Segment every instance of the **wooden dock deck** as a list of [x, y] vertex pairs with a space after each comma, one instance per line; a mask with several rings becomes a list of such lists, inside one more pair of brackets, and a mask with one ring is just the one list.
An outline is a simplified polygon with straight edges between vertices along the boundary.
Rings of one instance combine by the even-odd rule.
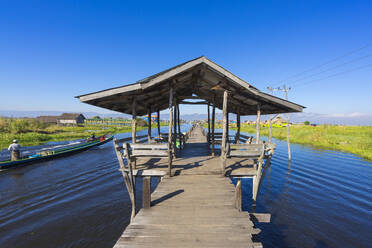
[[[172, 173], [174, 177], [164, 177], [151, 196], [151, 207], [140, 210], [121, 236], [114, 247], [154, 247], [191, 247], [262, 247], [261, 243], [252, 242], [252, 235], [257, 234], [260, 230], [255, 228], [252, 220], [252, 215], [247, 212], [241, 212], [236, 207], [236, 190], [229, 177], [223, 177], [221, 174], [220, 157], [211, 157], [207, 141], [200, 127], [193, 130], [184, 148], [173, 162]], [[145, 169], [142, 163], [147, 162], [146, 169], [143, 173], [151, 173], [151, 167], [157, 170], [167, 171], [167, 162], [162, 159], [154, 160], [152, 161], [139, 161], [135, 173], [141, 173], [141, 169]], [[244, 175], [255, 174], [257, 170], [253, 168], [245, 168]], [[245, 163], [252, 164], [251, 160], [244, 160]]]

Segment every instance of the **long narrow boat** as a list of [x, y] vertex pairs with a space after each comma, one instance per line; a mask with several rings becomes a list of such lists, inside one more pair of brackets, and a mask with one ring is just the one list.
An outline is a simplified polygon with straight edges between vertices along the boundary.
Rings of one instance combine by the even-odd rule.
[[53, 151], [43, 152], [45, 153], [31, 155], [21, 159], [20, 160], [12, 161], [9, 160], [0, 162], [0, 169], [3, 169], [12, 167], [19, 166], [35, 162], [39, 162], [41, 161], [53, 159], [58, 157], [65, 156], [83, 151], [87, 150], [93, 147], [101, 145], [106, 143], [113, 139], [113, 135], [107, 135], [109, 136], [104, 136], [104, 140], [100, 140], [98, 139], [94, 141], [88, 142], [74, 146], [62, 149], [58, 149]]

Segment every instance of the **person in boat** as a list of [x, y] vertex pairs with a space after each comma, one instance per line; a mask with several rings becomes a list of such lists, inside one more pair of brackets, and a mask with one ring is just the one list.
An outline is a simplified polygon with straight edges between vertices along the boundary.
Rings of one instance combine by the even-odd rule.
[[92, 136], [87, 139], [88, 143], [90, 141], [94, 141], [96, 138], [94, 133], [91, 135]]
[[21, 146], [19, 145], [17, 140], [15, 139], [14, 139], [12, 144], [9, 145], [8, 150], [11, 151], [11, 161], [19, 160], [20, 158], [20, 148]]

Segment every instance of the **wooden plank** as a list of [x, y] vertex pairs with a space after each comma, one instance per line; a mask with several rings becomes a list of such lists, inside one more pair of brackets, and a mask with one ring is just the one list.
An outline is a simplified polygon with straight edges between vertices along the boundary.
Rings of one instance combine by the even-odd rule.
[[142, 198], [142, 207], [145, 209], [150, 208], [151, 204], [151, 177], [147, 176], [142, 178]]
[[168, 147], [167, 144], [130, 144], [130, 148], [135, 149], [166, 149], [167, 151]]
[[133, 170], [133, 175], [137, 177], [145, 177], [149, 176], [156, 177], [161, 177], [166, 175], [167, 174], [166, 171], [159, 170], [153, 169], [145, 169], [143, 170], [139, 169], [137, 170]]
[[250, 213], [251, 219], [253, 222], [270, 223], [271, 219], [271, 214], [265, 213]]
[[157, 157], [164, 157], [164, 158], [168, 157], [168, 150], [133, 150], [132, 152], [132, 156], [135, 157], [140, 156]]
[[241, 180], [239, 177], [237, 180], [237, 183], [235, 187], [235, 207], [237, 208], [239, 212], [242, 211], [242, 189]]

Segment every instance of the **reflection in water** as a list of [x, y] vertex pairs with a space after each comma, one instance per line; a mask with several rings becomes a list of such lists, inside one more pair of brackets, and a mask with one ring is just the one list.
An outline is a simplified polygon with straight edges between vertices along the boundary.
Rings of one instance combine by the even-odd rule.
[[[112, 246], [123, 231], [130, 218], [130, 203], [111, 142], [100, 147], [72, 156], [23, 167], [19, 169], [0, 171], [0, 247], [51, 247], [91, 247], [103, 248]], [[370, 247], [372, 224], [372, 197], [370, 193], [372, 186], [372, 164], [353, 155], [343, 153], [313, 149], [292, 144], [292, 162], [288, 164], [287, 147], [286, 142], [275, 140], [277, 148], [263, 179], [256, 205], [257, 213], [272, 213], [271, 224], [256, 224], [262, 231], [259, 235], [259, 239], [265, 247]], [[252, 179], [242, 180], [243, 200], [243, 210], [251, 210]], [[152, 189], [157, 185], [156, 180], [152, 180]], [[121, 134], [118, 138], [127, 137], [131, 134]], [[141, 195], [141, 182], [137, 187]], [[162, 127], [162, 132], [167, 132], [167, 127]], [[182, 132], [189, 128], [184, 126]], [[139, 135], [147, 133], [143, 130]], [[156, 127], [153, 131], [157, 136]]]

